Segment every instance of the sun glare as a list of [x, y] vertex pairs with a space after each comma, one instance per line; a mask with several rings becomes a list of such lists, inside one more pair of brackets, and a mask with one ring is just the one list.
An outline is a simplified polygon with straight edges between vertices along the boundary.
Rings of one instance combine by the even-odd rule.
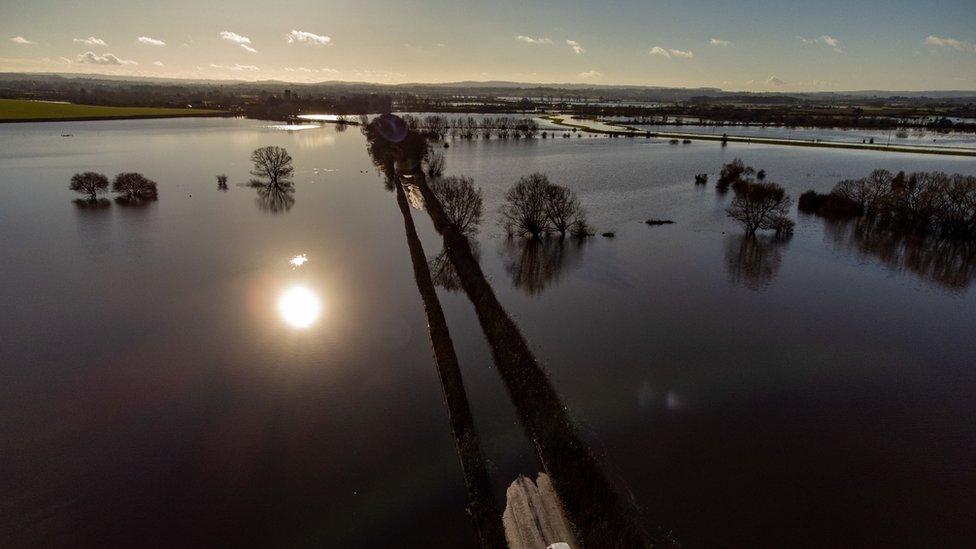
[[290, 259], [289, 263], [294, 267], [300, 267], [309, 260], [308, 259], [306, 254], [300, 254]]
[[307, 288], [302, 286], [294, 286], [285, 291], [278, 300], [278, 310], [283, 319], [293, 327], [303, 329], [312, 325], [319, 317], [321, 310], [321, 304], [318, 296]]

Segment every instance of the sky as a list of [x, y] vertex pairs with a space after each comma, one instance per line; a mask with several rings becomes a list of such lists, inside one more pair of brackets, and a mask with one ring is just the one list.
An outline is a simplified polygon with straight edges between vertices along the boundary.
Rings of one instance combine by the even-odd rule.
[[745, 91], [976, 90], [976, 0], [908, 1], [898, 0], [818, 1], [638, 1], [580, 2], [399, 0], [238, 1], [0, 0], [0, 72], [94, 73], [130, 76], [310, 82], [334, 80], [388, 83], [504, 80], [537, 83], [580, 83], [719, 88]]

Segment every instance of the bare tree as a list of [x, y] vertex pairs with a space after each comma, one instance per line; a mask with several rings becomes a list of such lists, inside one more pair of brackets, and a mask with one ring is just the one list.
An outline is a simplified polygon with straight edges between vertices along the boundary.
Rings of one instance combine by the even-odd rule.
[[522, 178], [508, 190], [505, 196], [506, 202], [500, 209], [503, 224], [510, 235], [538, 237], [549, 230], [550, 224], [546, 211], [546, 198], [547, 190], [550, 184], [546, 175], [542, 173], [534, 173]]
[[116, 200], [122, 202], [135, 203], [149, 201], [155, 201], [158, 197], [157, 184], [140, 173], [130, 172], [117, 174], [113, 181], [112, 187], [112, 191], [121, 195]]
[[93, 202], [97, 200], [97, 195], [106, 191], [109, 185], [109, 181], [105, 175], [94, 172], [86, 172], [73, 175], [69, 185], [69, 189], [76, 192], [89, 195], [89, 200]]
[[874, 170], [868, 177], [855, 180], [843, 180], [836, 185], [831, 193], [850, 200], [866, 213], [872, 214], [884, 207], [883, 202], [892, 190], [893, 175], [888, 170]]
[[224, 174], [216, 175], [217, 179], [218, 189], [224, 191], [228, 190], [228, 177]]
[[474, 187], [472, 178], [467, 177], [451, 176], [432, 180], [429, 184], [430, 188], [441, 203], [445, 214], [460, 232], [469, 235], [477, 232], [483, 213], [483, 203], [481, 190]]
[[435, 150], [429, 153], [424, 159], [423, 163], [425, 168], [425, 172], [428, 178], [435, 179], [441, 177], [444, 173], [446, 161], [443, 153]]
[[282, 179], [286, 179], [292, 175], [294, 171], [292, 163], [292, 158], [284, 148], [276, 146], [267, 146], [255, 150], [251, 156], [251, 160], [254, 164], [254, 168], [250, 173], [255, 176], [267, 178], [272, 184], [276, 184]]
[[585, 212], [573, 191], [560, 185], [550, 184], [545, 193], [545, 207], [546, 215], [551, 226], [563, 236], [577, 225], [586, 223]]
[[753, 183], [748, 185], [736, 195], [727, 211], [728, 216], [742, 223], [749, 234], [753, 234], [759, 229], [775, 229], [785, 226], [778, 218], [785, 217], [789, 210], [791, 200], [782, 187], [774, 183]]

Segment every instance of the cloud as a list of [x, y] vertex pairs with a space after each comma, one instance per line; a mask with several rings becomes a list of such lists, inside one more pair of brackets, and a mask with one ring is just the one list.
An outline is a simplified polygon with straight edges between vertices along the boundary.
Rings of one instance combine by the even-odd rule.
[[772, 75], [767, 78], [765, 82], [767, 85], [771, 85], [779, 87], [786, 85], [786, 82], [774, 75]]
[[315, 69], [304, 67], [285, 67], [282, 69], [286, 72], [292, 72], [315, 73], [337, 74], [341, 72], [337, 69], [329, 68]]
[[976, 53], [976, 44], [950, 38], [941, 37], [930, 35], [923, 41], [927, 45], [955, 49], [955, 50], [965, 52], [971, 52]]
[[797, 37], [803, 44], [823, 44], [833, 48], [836, 53], [843, 53], [843, 49], [840, 45], [839, 39], [825, 34], [817, 38], [809, 39], [802, 37]]
[[566, 40], [566, 44], [573, 50], [575, 54], [579, 55], [585, 53], [585, 49], [584, 49], [579, 42], [572, 40]]
[[78, 63], [84, 63], [100, 65], [110, 65], [114, 66], [129, 65], [134, 65], [139, 64], [135, 61], [122, 59], [110, 53], [103, 55], [99, 55], [89, 50], [88, 52], [78, 55], [76, 59]]
[[162, 67], [165, 65], [160, 61], [155, 61], [151, 64], [158, 67]]
[[674, 49], [666, 49], [659, 46], [654, 46], [648, 51], [648, 55], [659, 56], [667, 58], [677, 57], [682, 58], [693, 58], [694, 56], [693, 52]]
[[251, 53], [257, 53], [257, 50], [247, 44], [239, 44], [240, 47], [246, 51], [250, 52]]
[[659, 46], [655, 46], [648, 51], [648, 55], [655, 55], [670, 58], [670, 55], [667, 50]]
[[251, 40], [247, 37], [236, 33], [231, 31], [220, 31], [220, 37], [225, 40], [238, 44], [251, 44]]
[[733, 44], [729, 41], [717, 38], [711, 38], [709, 42], [712, 45], [723, 47], [728, 47]]
[[303, 43], [316, 46], [324, 46], [331, 45], [331, 38], [327, 36], [314, 34], [306, 31], [292, 30], [286, 37], [288, 43]]
[[515, 36], [516, 40], [531, 44], [552, 44], [552, 40], [548, 38], [535, 38], [523, 35]]
[[238, 63], [233, 65], [211, 64], [208, 66], [215, 69], [226, 70], [241, 72], [242, 71], [248, 72], [252, 72], [259, 71], [259, 67], [252, 65], [243, 65]]
[[78, 38], [73, 39], [73, 42], [77, 44], [81, 44], [89, 46], [100, 46], [104, 47], [108, 45], [105, 40], [92, 36], [88, 36], [90, 37], [84, 39]]
[[36, 44], [36, 42], [32, 41], [29, 40], [22, 36], [15, 36], [9, 40], [15, 43], [25, 45]]
[[137, 38], [137, 42], [141, 44], [160, 47], [167, 45], [164, 41], [149, 37], [145, 36], [141, 36]]
[[602, 76], [601, 72], [594, 70], [591, 70], [579, 73], [578, 76], [582, 78], [596, 78]]

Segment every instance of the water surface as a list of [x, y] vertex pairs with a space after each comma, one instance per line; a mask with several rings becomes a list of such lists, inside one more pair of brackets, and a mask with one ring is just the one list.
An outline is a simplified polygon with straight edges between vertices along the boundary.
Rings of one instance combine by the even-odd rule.
[[[476, 539], [464, 510], [467, 503], [394, 196], [374, 169], [358, 129], [329, 126], [294, 131], [251, 120], [208, 119], [0, 125], [0, 301], [0, 471], [0, 536], [14, 545], [208, 544], [468, 546]], [[945, 545], [973, 538], [976, 505], [975, 344], [976, 293], [972, 263], [930, 248], [867, 240], [852, 227], [794, 214], [797, 234], [789, 241], [747, 240], [723, 213], [730, 197], [693, 185], [693, 174], [707, 172], [714, 183], [721, 164], [739, 156], [797, 195], [878, 168], [976, 173], [973, 159], [711, 142], [672, 146], [662, 139], [583, 139], [451, 142], [447, 174], [468, 175], [483, 189], [487, 216], [477, 241], [483, 270], [547, 371], [578, 427], [613, 476], [633, 493], [647, 524], [664, 526], [686, 545]], [[520, 427], [466, 297], [442, 288], [441, 295], [497, 497], [521, 474], [536, 476], [541, 469]], [[506, 239], [494, 215], [509, 184], [535, 170], [577, 191], [598, 231], [614, 230], [616, 238], [532, 245]], [[72, 173], [139, 171], [159, 182], [160, 200], [145, 208], [78, 209], [67, 186]], [[285, 146], [295, 159], [294, 194], [274, 208], [249, 186], [249, 152], [265, 144]], [[299, 314], [311, 293], [319, 305], [318, 316], [298, 322], [281, 304], [299, 288]], [[440, 252], [440, 242], [422, 211], [413, 212], [428, 257]], [[674, 226], [648, 227], [647, 218], [674, 219]], [[217, 190], [216, 174], [229, 176], [228, 191]]]

